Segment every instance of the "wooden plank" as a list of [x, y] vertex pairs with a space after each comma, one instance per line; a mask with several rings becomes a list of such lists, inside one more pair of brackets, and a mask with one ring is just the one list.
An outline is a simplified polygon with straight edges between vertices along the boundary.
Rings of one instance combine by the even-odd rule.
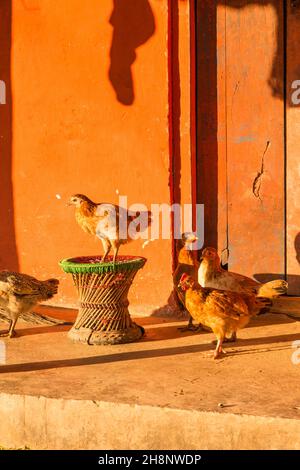
[[285, 269], [285, 235], [284, 158], [284, 106], [282, 89], [283, 71], [283, 1], [278, 1], [273, 5], [268, 2], [259, 3], [246, 1], [238, 1], [238, 8], [226, 7], [226, 61], [225, 65], [227, 116], [227, 174], [228, 196], [229, 252], [229, 268], [257, 278], [261, 281], [283, 276]]
[[204, 204], [205, 210], [204, 228], [205, 232], [205, 246], [216, 246], [221, 253], [226, 247], [226, 229], [227, 225], [226, 216], [226, 129], [226, 113], [224, 69], [225, 57], [225, 8], [218, 8], [218, 0], [204, 0], [196, 3], [196, 13], [197, 25], [196, 29], [197, 77], [197, 97], [196, 101], [197, 113], [197, 202]]
[[285, 314], [297, 319], [299, 318], [300, 320], [300, 297], [280, 297], [278, 298], [273, 300], [273, 305], [271, 311], [273, 313]]
[[286, 55], [287, 65], [287, 108], [286, 112], [287, 138], [287, 164], [286, 173], [287, 179], [287, 270], [289, 286], [289, 293], [295, 295], [300, 295], [300, 186], [299, 182], [300, 178], [299, 149], [300, 121], [300, 94], [293, 86], [298, 85], [294, 82], [300, 79], [300, 58], [299, 54], [300, 32], [300, 5], [296, 3], [294, 9], [288, 0], [287, 11], [287, 51]]

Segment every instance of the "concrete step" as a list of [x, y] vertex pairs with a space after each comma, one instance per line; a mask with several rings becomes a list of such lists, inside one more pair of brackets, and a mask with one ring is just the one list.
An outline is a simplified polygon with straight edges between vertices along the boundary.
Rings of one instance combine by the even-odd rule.
[[[28, 447], [32, 449], [293, 449], [300, 449], [300, 407], [299, 386], [300, 350], [296, 350], [300, 337], [300, 322], [278, 313], [262, 315], [254, 319], [248, 327], [238, 333], [238, 342], [225, 345], [226, 355], [216, 362], [212, 358], [214, 334], [206, 332], [182, 332], [177, 329], [187, 323], [169, 318], [144, 317], [134, 319], [146, 329], [145, 338], [135, 343], [111, 346], [90, 346], [72, 343], [67, 336], [69, 325], [43, 326], [31, 326], [21, 322], [17, 324], [18, 337], [2, 341], [3, 363], [0, 367], [0, 445], [9, 448]], [[66, 312], [51, 309], [51, 317], [65, 318]], [[75, 316], [77, 312], [70, 312], [70, 318]], [[0, 331], [8, 326], [2, 323]]]
[[167, 449], [190, 450], [223, 449], [227, 450], [242, 449], [300, 449], [300, 420], [243, 415], [237, 415], [230, 413], [205, 412], [197, 410], [177, 409], [172, 408], [90, 400], [56, 399], [40, 396], [19, 395], [0, 393], [0, 443], [5, 447], [21, 447], [25, 445], [31, 449], [47, 449], [152, 450]]

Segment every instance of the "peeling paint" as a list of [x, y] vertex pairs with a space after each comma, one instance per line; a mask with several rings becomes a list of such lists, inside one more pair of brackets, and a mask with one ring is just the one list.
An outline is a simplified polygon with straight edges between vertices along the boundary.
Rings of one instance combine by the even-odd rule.
[[255, 141], [255, 137], [252, 135], [248, 135], [244, 136], [240, 136], [235, 138], [234, 141], [234, 142], [238, 144], [242, 143]]

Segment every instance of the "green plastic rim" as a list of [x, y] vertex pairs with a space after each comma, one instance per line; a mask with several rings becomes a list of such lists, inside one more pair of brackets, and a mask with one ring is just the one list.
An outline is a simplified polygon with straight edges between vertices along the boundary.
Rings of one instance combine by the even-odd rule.
[[142, 268], [146, 262], [146, 258], [133, 256], [120, 256], [114, 264], [112, 261], [112, 257], [107, 257], [111, 260], [109, 262], [101, 263], [100, 258], [95, 256], [83, 256], [81, 257], [69, 258], [61, 260], [59, 264], [63, 271], [67, 273], [77, 274], [82, 273], [93, 273], [104, 274], [110, 272], [122, 272], [127, 271], [138, 270]]

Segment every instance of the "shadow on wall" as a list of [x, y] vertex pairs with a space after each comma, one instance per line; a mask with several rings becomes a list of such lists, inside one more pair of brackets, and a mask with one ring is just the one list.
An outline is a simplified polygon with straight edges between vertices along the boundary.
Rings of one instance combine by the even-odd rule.
[[[276, 49], [274, 55], [268, 83], [273, 96], [281, 99], [285, 99], [285, 80], [283, 68], [283, 62], [285, 53], [284, 48], [285, 43], [284, 36], [284, 23], [286, 14], [285, 10], [300, 21], [300, 0], [288, 0], [287, 2], [284, 0], [215, 0], [212, 3], [223, 5], [232, 8], [240, 9], [248, 6], [255, 5], [263, 7], [268, 6], [272, 6], [276, 13], [277, 17], [276, 38]], [[292, 83], [287, 83], [287, 88], [291, 91], [290, 96], [287, 96], [287, 105], [292, 107], [299, 106], [292, 102], [291, 98], [292, 92]], [[297, 36], [293, 36], [293, 40], [298, 43], [300, 39], [300, 27], [297, 31]], [[296, 32], [294, 29], [294, 35]]]
[[[229, 9], [242, 10], [246, 8], [256, 7], [265, 8], [271, 6], [276, 13], [277, 20], [276, 29], [274, 33], [274, 53], [268, 79], [268, 83], [271, 95], [278, 99], [285, 100], [285, 94], [284, 47], [285, 43], [284, 36], [285, 6], [290, 14], [300, 22], [300, 0], [286, 2], [282, 0], [204, 0], [195, 3], [197, 7], [196, 15], [197, 21], [197, 101], [196, 105], [197, 113], [197, 133], [199, 137], [197, 143], [197, 202], [205, 205], [205, 245], [217, 247], [218, 237], [218, 196], [219, 192], [218, 183], [218, 129], [220, 125], [218, 114], [218, 91], [217, 87], [218, 79], [217, 48], [217, 8], [221, 5]], [[287, 92], [287, 106], [297, 106], [291, 102], [292, 93]], [[240, 65], [247, 64], [248, 56], [239, 57]], [[300, 26], [294, 39], [295, 43], [300, 42]], [[287, 90], [291, 90], [292, 84], [287, 82]], [[261, 35], [264, 36], [264, 31], [260, 31]]]
[[18, 270], [18, 258], [15, 235], [14, 218], [13, 187], [12, 180], [12, 106], [11, 79], [11, 62], [10, 58], [11, 52], [11, 31], [12, 9], [11, 0], [1, 0], [0, 5], [0, 78], [5, 84], [6, 104], [0, 104], [0, 205], [0, 269]]
[[110, 21], [113, 28], [113, 34], [110, 52], [110, 59], [109, 78], [116, 93], [117, 99], [120, 103], [128, 106], [133, 104], [135, 97], [134, 84], [132, 74], [132, 66], [136, 59], [136, 49], [147, 41], [154, 34], [155, 28], [155, 22], [152, 10], [148, 0], [114, 0], [114, 6]]
[[248, 6], [255, 5], [263, 7], [272, 6], [276, 12], [277, 16], [277, 20], [276, 35], [277, 39], [276, 44], [276, 50], [273, 59], [273, 63], [268, 82], [273, 96], [283, 99], [284, 97], [284, 85], [283, 62], [283, 50], [284, 40], [283, 42], [284, 26], [283, 22], [284, 14], [283, 12], [285, 3], [285, 0], [216, 0], [216, 3], [232, 8], [239, 9], [244, 8]]
[[[136, 58], [136, 49], [147, 41], [154, 34], [155, 28], [155, 22], [153, 13], [148, 0], [114, 0], [114, 6], [110, 21], [113, 28], [113, 35], [110, 53], [111, 62], [109, 72], [109, 78], [116, 93], [118, 101], [125, 105], [132, 105], [134, 101], [134, 85], [131, 68]], [[225, 5], [230, 8], [241, 9], [253, 5], [257, 5], [263, 7], [272, 5], [277, 14], [278, 21], [277, 23], [276, 34], [277, 38], [276, 45], [276, 51], [274, 55], [272, 68], [269, 79], [269, 83], [273, 96], [283, 99], [284, 95], [284, 76], [282, 70], [283, 47], [284, 43], [283, 38], [283, 23], [281, 23], [283, 16], [284, 0], [211, 0], [208, 2], [201, 2], [208, 5], [213, 15], [213, 20], [206, 17], [206, 23], [216, 23], [216, 11], [218, 5]], [[175, 0], [171, 8], [178, 8], [178, 0]], [[295, 9], [300, 5], [295, 0], [295, 6], [289, 5], [289, 7]], [[199, 1], [196, 8], [204, 8]]]

